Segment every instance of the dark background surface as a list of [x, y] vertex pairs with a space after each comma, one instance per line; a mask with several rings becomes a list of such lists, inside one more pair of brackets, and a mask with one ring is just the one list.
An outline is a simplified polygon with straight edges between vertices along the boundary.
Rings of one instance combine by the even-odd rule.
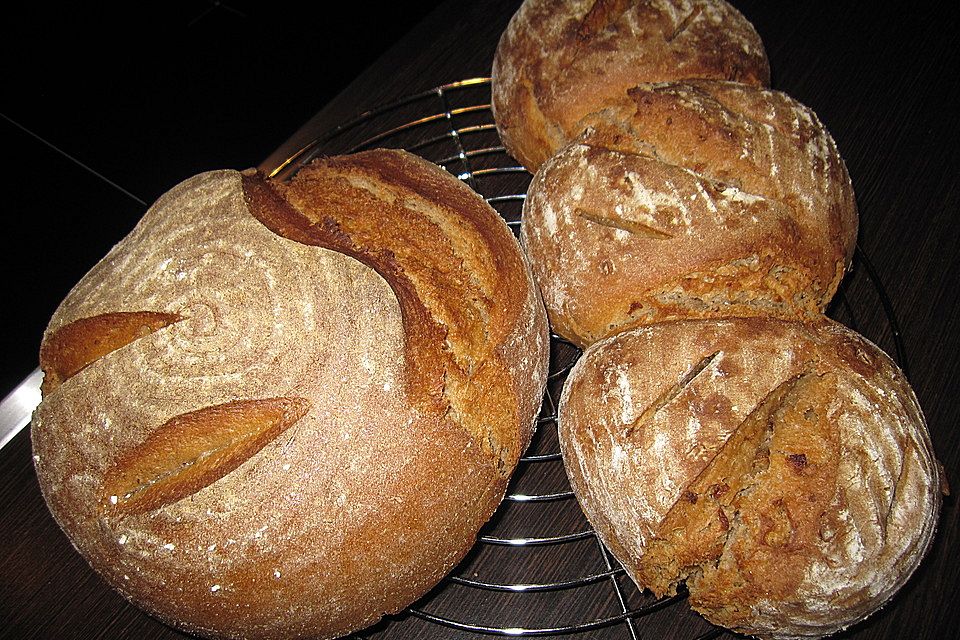
[[[3, 183], [9, 232], [4, 259], [4, 380], [9, 388], [35, 365], [36, 347], [46, 319], [71, 285], [136, 222], [146, 205], [179, 180], [207, 168], [241, 168], [259, 163], [293, 133], [295, 141], [329, 128], [360, 109], [445, 82], [487, 73], [497, 37], [519, 1], [487, 0], [467, 3], [445, 2], [423, 22], [424, 9], [408, 4], [381, 16], [359, 5], [345, 18], [313, 17], [296, 6], [179, 2], [166, 5], [161, 15], [132, 16], [127, 5], [104, 9], [35, 7], [32, 21], [12, 19], [4, 24], [5, 81], [1, 113], [132, 194], [125, 193], [6, 120], [0, 120], [1, 139], [11, 151]], [[929, 422], [933, 443], [956, 493], [960, 485], [960, 318], [957, 291], [960, 280], [960, 201], [957, 115], [960, 111], [960, 83], [955, 79], [960, 41], [957, 19], [949, 3], [795, 2], [744, 0], [733, 3], [756, 25], [770, 56], [774, 86], [813, 108], [832, 132], [852, 176], [861, 216], [860, 242], [890, 299], [895, 326], [866, 284], [847, 287], [862, 332], [891, 351], [891, 331], [898, 325], [910, 377]], [[13, 597], [0, 604], [0, 637], [4, 637], [4, 613], [19, 637], [91, 637], [180, 637], [128, 606], [85, 567], [53, 525], [36, 490], [26, 434], [21, 434], [0, 455], [0, 583]], [[960, 558], [956, 551], [960, 529], [955, 495], [946, 499], [935, 544], [913, 579], [884, 610], [839, 637], [854, 639], [955, 637], [960, 624]], [[406, 614], [371, 631], [375, 638], [482, 638], [427, 624]], [[664, 614], [642, 637], [691, 638], [677, 618]], [[619, 627], [585, 636], [597, 640], [630, 637]], [[460, 611], [466, 616], [481, 609], [474, 601]], [[297, 127], [307, 119], [315, 126], [296, 135]], [[121, 19], [123, 27], [110, 27], [107, 19]]]
[[223, 168], [241, 169], [257, 165], [431, 9], [437, 1], [416, 0], [392, 3], [358, 3], [332, 12], [328, 3], [179, 0], [153, 3], [20, 3], [4, 10], [0, 32], [0, 57], [3, 67], [0, 107], [0, 140], [6, 161], [2, 180], [4, 224], [0, 297], [2, 304], [0, 398], [37, 365], [37, 349], [47, 320], [74, 282], [130, 230], [150, 202], [178, 182], [200, 171]]

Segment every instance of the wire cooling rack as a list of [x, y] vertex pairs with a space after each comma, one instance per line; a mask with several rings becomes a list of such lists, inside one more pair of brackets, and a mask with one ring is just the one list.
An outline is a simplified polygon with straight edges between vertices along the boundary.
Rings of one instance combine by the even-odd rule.
[[[550, 375], [536, 434], [528, 452], [520, 461], [504, 501], [468, 556], [441, 584], [398, 618], [380, 625], [379, 630], [413, 616], [437, 625], [436, 637], [476, 638], [491, 637], [552, 637], [582, 640], [649, 637], [646, 628], [657, 628], [656, 637], [683, 640], [705, 640], [726, 634], [689, 610], [684, 594], [658, 599], [637, 589], [585, 520], [567, 481], [559, 450], [556, 426], [557, 402], [564, 380], [580, 351], [554, 334], [551, 339]], [[313, 141], [277, 168], [272, 176], [285, 180], [314, 158], [380, 147], [406, 149], [442, 166], [483, 196], [518, 235], [523, 203], [531, 175], [506, 153], [495, 129], [490, 103], [490, 79], [475, 78], [440, 86], [366, 112]], [[867, 258], [858, 249], [852, 271], [843, 284], [828, 314], [856, 330], [865, 314], [882, 314], [883, 335], [868, 336], [907, 368], [902, 342], [890, 303]], [[353, 638], [375, 638], [379, 632], [377, 627]]]

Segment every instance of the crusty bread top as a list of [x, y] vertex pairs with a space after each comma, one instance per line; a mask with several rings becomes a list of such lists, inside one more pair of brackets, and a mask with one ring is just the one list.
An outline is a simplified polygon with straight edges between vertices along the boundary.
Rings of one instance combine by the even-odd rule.
[[558, 412], [561, 447], [572, 485], [591, 523], [639, 585], [665, 594], [686, 578], [692, 605], [713, 621], [743, 633], [765, 637], [823, 635], [849, 625], [878, 608], [908, 579], [931, 543], [940, 504], [939, 470], [917, 399], [896, 365], [876, 346], [834, 321], [807, 323], [751, 318], [667, 322], [614, 335], [588, 349], [568, 377]]
[[640, 84], [620, 100], [580, 121], [584, 133], [548, 160], [534, 176], [524, 207], [521, 232], [555, 332], [582, 346], [630, 326], [673, 318], [733, 315], [771, 315], [788, 318], [816, 318], [825, 309], [850, 263], [857, 233], [857, 209], [848, 173], [829, 133], [811, 110], [780, 92], [724, 81]]
[[574, 127], [578, 120], [639, 83], [699, 78], [723, 79], [766, 86], [769, 82], [769, 67], [763, 45], [753, 26], [734, 8], [724, 0], [526, 0], [510, 21], [499, 42], [492, 69], [492, 103], [498, 130], [508, 152], [533, 173], [548, 157], [577, 134]]
[[[273, 230], [302, 242], [327, 247], [354, 257], [376, 270], [388, 282], [398, 298], [404, 322], [405, 360], [411, 400], [443, 415], [452, 412], [453, 421], [468, 429], [506, 475], [511, 471], [532, 436], [533, 423], [528, 419], [538, 411], [540, 397], [525, 390], [530, 386], [543, 390], [547, 345], [545, 315], [528, 266], [511, 231], [482, 198], [468, 188], [451, 189], [449, 173], [409, 153], [381, 152], [318, 160], [301, 170], [291, 183], [268, 183], [254, 176], [245, 177], [245, 188], [252, 213]], [[521, 372], [537, 372], [533, 380], [525, 379]], [[515, 430], [519, 423], [524, 430], [519, 439]]]
[[614, 148], [654, 156], [666, 163], [689, 169], [724, 189], [732, 187], [743, 193], [780, 201], [794, 210], [798, 223], [825, 245], [824, 255], [839, 255], [847, 265], [853, 256], [858, 224], [857, 209], [850, 177], [832, 136], [813, 110], [781, 91], [726, 81], [693, 81], [641, 84], [630, 89], [625, 97], [580, 120], [578, 131], [595, 130]]
[[[408, 153], [380, 151], [310, 167], [293, 185], [273, 185], [261, 177], [220, 170], [191, 178], [161, 197], [132, 232], [76, 285], [50, 321], [42, 352], [45, 371], [56, 371], [34, 416], [32, 434], [38, 478], [51, 511], [78, 549], [120, 592], [167, 623], [212, 637], [333, 637], [363, 626], [421, 596], [465, 554], [504, 493], [509, 472], [532, 433], [546, 372], [546, 322], [530, 277], [509, 229], [491, 208], [454, 177]], [[350, 221], [363, 215], [383, 221], [382, 234], [397, 233], [381, 251], [411, 281], [435, 264], [449, 288], [437, 294], [452, 308], [458, 295], [492, 308], [472, 319], [487, 326], [475, 340], [469, 323], [439, 315], [411, 320], [405, 313], [423, 302], [399, 301], [387, 279], [356, 259], [322, 247], [299, 211], [274, 210], [253, 192], [260, 188], [262, 197], [297, 191], [307, 210], [363, 256], [378, 251]], [[410, 228], [394, 224], [400, 217], [437, 243], [435, 252], [401, 256], [397, 246]], [[485, 393], [498, 403], [498, 424], [484, 423], [465, 402]], [[309, 198], [311, 188], [337, 190]], [[280, 220], [295, 239], [278, 234]], [[474, 356], [473, 368], [455, 366]], [[397, 170], [423, 178], [400, 179]], [[327, 170], [340, 176], [325, 183]]]

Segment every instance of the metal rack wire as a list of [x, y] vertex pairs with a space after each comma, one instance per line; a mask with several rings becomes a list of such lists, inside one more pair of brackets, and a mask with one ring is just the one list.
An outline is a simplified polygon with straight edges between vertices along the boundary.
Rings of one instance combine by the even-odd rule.
[[[648, 616], [669, 615], [676, 639], [705, 640], [725, 634], [684, 607], [685, 594], [658, 599], [637, 589], [586, 521], [567, 482], [560, 455], [556, 429], [557, 400], [567, 374], [579, 355], [576, 347], [552, 335], [550, 373], [537, 433], [528, 452], [521, 460], [502, 506], [484, 529], [472, 553], [438, 587], [408, 610], [407, 614], [468, 635], [514, 637], [627, 638], [634, 640], [644, 636], [643, 627]], [[277, 168], [272, 175], [280, 180], [292, 177], [300, 167], [319, 156], [349, 153], [377, 147], [404, 148], [444, 167], [478, 192], [497, 210], [517, 234], [530, 174], [507, 155], [497, 135], [490, 106], [490, 79], [474, 78], [437, 87], [365, 112], [313, 141]], [[891, 305], [865, 256], [858, 250], [855, 268], [829, 312], [833, 317], [856, 329], [859, 308], [879, 309], [888, 317], [889, 335], [871, 337], [905, 366], [905, 355]], [[578, 571], [572, 575], [556, 575], [553, 559], [579, 553]], [[469, 598], [475, 618], [467, 619], [460, 604]]]

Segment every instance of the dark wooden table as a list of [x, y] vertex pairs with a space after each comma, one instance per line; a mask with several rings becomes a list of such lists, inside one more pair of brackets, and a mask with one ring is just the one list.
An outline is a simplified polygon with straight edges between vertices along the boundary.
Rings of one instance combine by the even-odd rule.
[[[942, 2], [903, 6], [892, 3], [741, 1], [735, 3], [754, 24], [766, 43], [775, 85], [814, 109], [834, 135], [852, 176], [860, 208], [860, 257], [831, 313], [890, 351], [908, 372], [928, 421], [934, 444], [951, 484], [960, 490], [960, 383], [957, 288], [960, 283], [958, 204], [958, 143], [957, 22]], [[586, 531], [573, 499], [524, 501], [521, 495], [563, 493], [565, 488], [548, 419], [533, 452], [548, 459], [527, 461], [510, 492], [519, 498], [506, 502], [481, 543], [455, 575], [488, 583], [561, 582], [578, 576], [601, 575], [573, 588], [544, 591], [497, 591], [448, 581], [416, 607], [361, 634], [371, 638], [484, 638], [490, 633], [436, 624], [429, 615], [489, 627], [557, 628], [608, 619], [609, 624], [545, 636], [581, 639], [734, 637], [711, 627], [688, 611], [683, 601], [656, 604], [649, 613], [623, 615], [650, 605], [649, 598], [633, 589], [604, 553]], [[516, 216], [519, 199], [494, 197], [522, 192], [525, 176], [510, 170], [490, 147], [489, 113], [481, 107], [489, 90], [485, 83], [430, 92], [433, 87], [488, 75], [497, 39], [519, 2], [443, 3], [262, 163], [272, 171], [303, 146], [346, 122], [360, 121], [324, 143], [337, 152], [384, 128], [387, 117], [406, 122], [423, 113], [437, 114], [438, 142], [429, 142], [433, 130], [417, 128], [380, 139], [392, 147], [419, 144], [421, 152], [467, 178], [509, 218]], [[113, 593], [76, 555], [43, 506], [31, 463], [27, 429], [0, 451], [0, 638], [174, 638], [183, 636], [144, 615]], [[960, 558], [954, 549], [959, 531], [955, 496], [946, 498], [935, 546], [907, 586], [880, 612], [839, 636], [858, 639], [958, 637], [960, 606], [953, 602], [960, 587]], [[568, 536], [572, 539], [559, 545], [502, 545], [497, 538]], [[422, 92], [427, 96], [398, 106], [396, 100]], [[384, 104], [390, 108], [362, 115]], [[463, 132], [451, 139], [444, 131]]]

